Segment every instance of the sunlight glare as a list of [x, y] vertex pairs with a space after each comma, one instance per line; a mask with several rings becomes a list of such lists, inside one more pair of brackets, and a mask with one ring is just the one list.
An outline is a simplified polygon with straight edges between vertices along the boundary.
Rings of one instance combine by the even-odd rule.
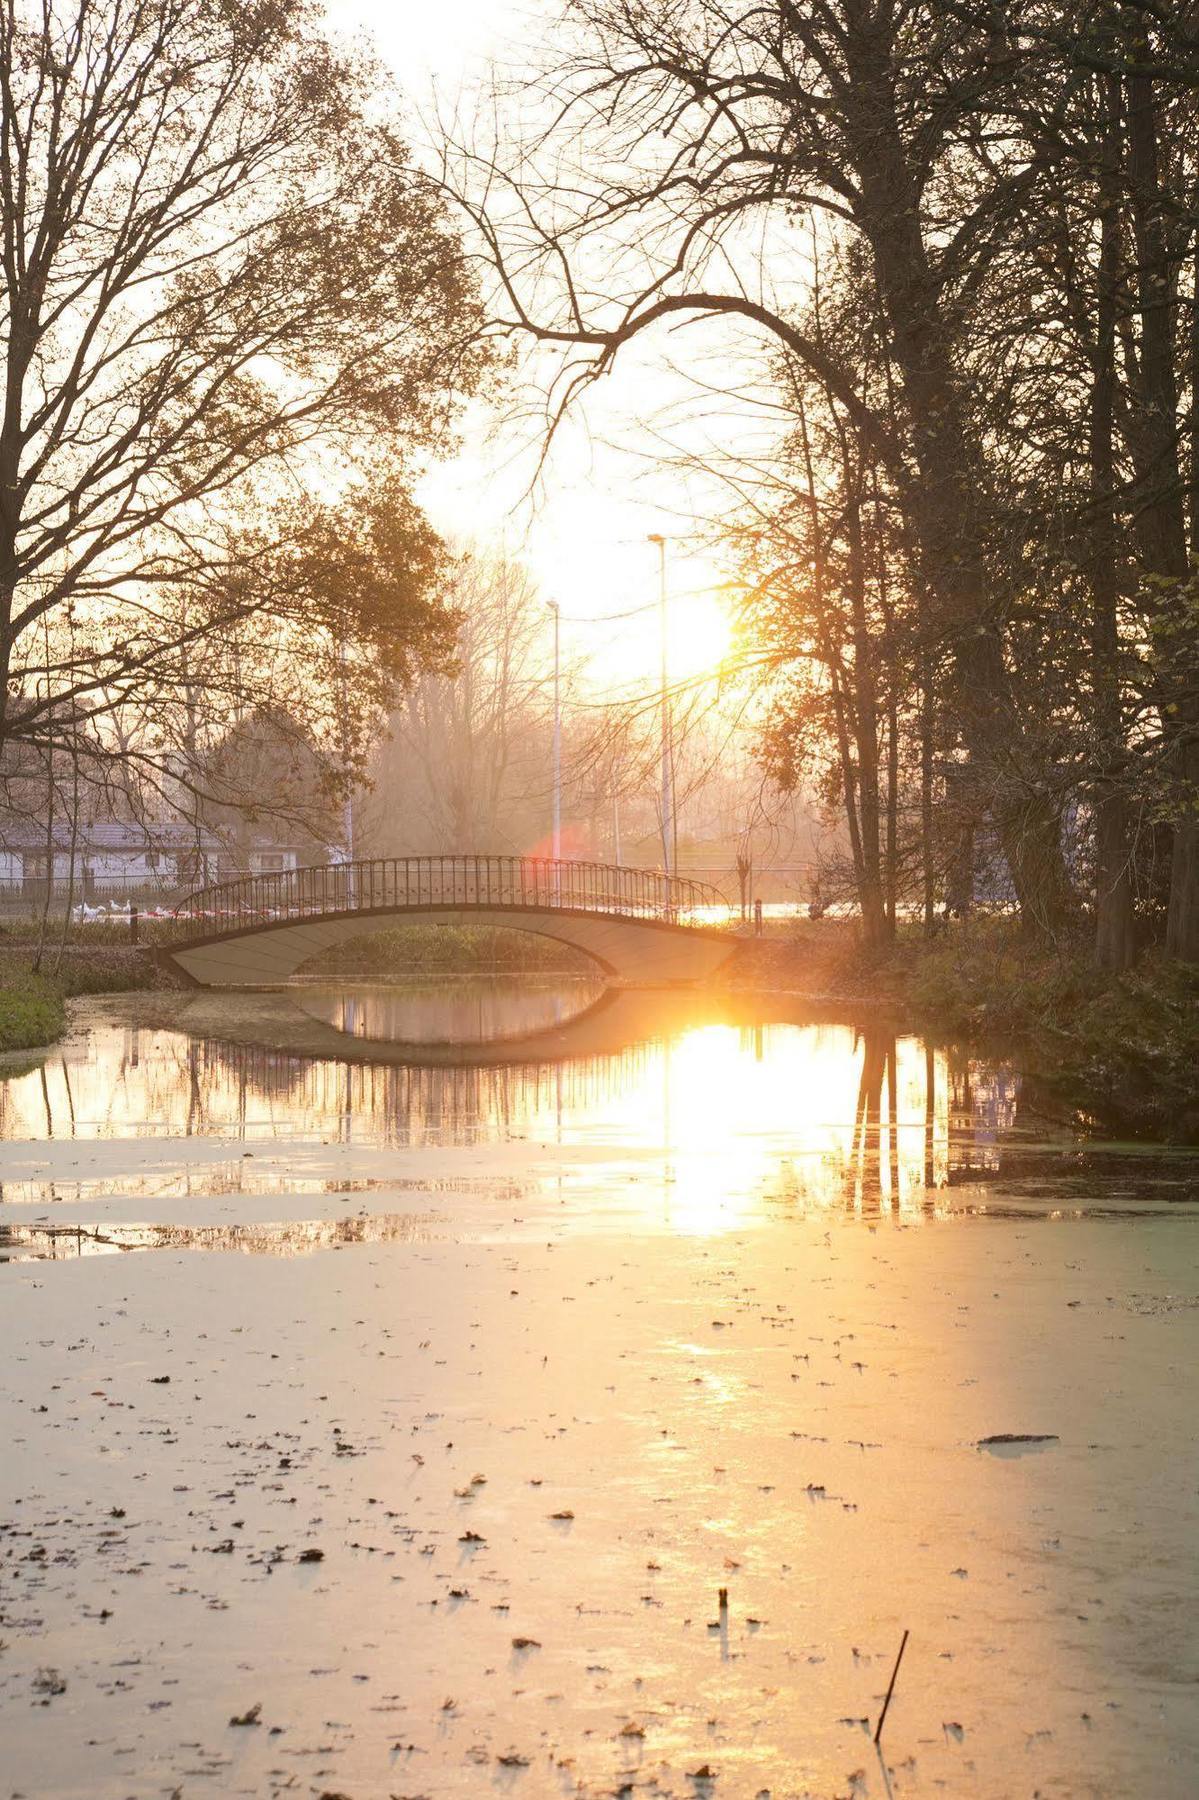
[[672, 605], [670, 653], [670, 673], [674, 680], [718, 675], [732, 648], [732, 626], [722, 594], [701, 592], [679, 597]]

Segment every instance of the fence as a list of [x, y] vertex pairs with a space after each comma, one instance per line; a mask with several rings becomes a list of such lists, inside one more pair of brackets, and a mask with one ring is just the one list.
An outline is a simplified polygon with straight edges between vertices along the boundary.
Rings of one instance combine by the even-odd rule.
[[48, 903], [51, 913], [59, 916], [69, 903], [75, 909], [86, 907], [124, 912], [132, 905], [148, 912], [160, 909], [173, 912], [188, 891], [177, 879], [157, 881], [130, 881], [119, 877], [101, 878], [78, 875], [73, 886], [65, 879], [57, 878], [52, 882], [40, 877], [0, 881], [0, 913], [11, 917], [38, 914]]

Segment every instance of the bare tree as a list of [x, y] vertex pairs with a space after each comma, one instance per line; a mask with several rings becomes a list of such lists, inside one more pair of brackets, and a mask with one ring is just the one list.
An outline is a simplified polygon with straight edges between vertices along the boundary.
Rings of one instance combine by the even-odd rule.
[[365, 624], [354, 609], [364, 590], [353, 531], [313, 532], [355, 473], [392, 499], [391, 574], [406, 562], [414, 601], [430, 577], [429, 534], [407, 495], [413, 458], [443, 441], [458, 396], [478, 378], [474, 305], [463, 255], [438, 197], [409, 161], [375, 68], [358, 52], [340, 52], [319, 34], [316, 8], [301, 0], [8, 0], [0, 9], [0, 366], [0, 743], [42, 741], [57, 720], [101, 721], [153, 690], [160, 699], [203, 660], [215, 635], [248, 628], [264, 609], [275, 623], [330, 626], [329, 581], [315, 619], [300, 582], [281, 603], [280, 577], [321, 560], [346, 595], [335, 627], [345, 638], [418, 642], [421, 609], [381, 620], [370, 596]]
[[[495, 330], [536, 343], [549, 358], [548, 427], [638, 336], [691, 324], [766, 335], [834, 407], [901, 514], [923, 662], [922, 805], [926, 849], [931, 840], [932, 748], [939, 737], [968, 831], [987, 815], [997, 830], [1025, 920], [1052, 935], [1074, 927], [1078, 901], [1063, 849], [1063, 819], [1081, 803], [1092, 811], [1097, 955], [1117, 969], [1133, 954], [1136, 805], [1167, 823], [1174, 847], [1163, 937], [1173, 954], [1199, 959], [1199, 719], [1193, 557], [1199, 499], [1194, 6], [1108, 8], [1093, 0], [1000, 6], [950, 0], [835, 0], [813, 7], [782, 0], [579, 0], [565, 9], [540, 83], [503, 96], [502, 131], [447, 132], [445, 182], [473, 221], [495, 280]], [[855, 263], [886, 390], [864, 380], [860, 347], [831, 344], [810, 327], [808, 240]], [[894, 814], [896, 733], [888, 730], [882, 811]], [[856, 750], [859, 801], [872, 811], [871, 778]], [[872, 884], [869, 819], [864, 820], [862, 869]]]
[[442, 593], [457, 623], [452, 672], [420, 675], [392, 711], [388, 737], [378, 750], [371, 768], [373, 792], [360, 809], [364, 832], [380, 850], [512, 852], [529, 849], [547, 835], [550, 805], [549, 726], [552, 710], [552, 665], [548, 657], [548, 613], [525, 566], [501, 553], [465, 546], [455, 555]]
[[[998, 819], [1020, 896], [1034, 918], [1052, 920], [1069, 906], [1069, 888], [1049, 830], [1029, 831], [1030, 785], [1006, 777], [1019, 762], [1021, 721], [1009, 694], [1002, 605], [990, 582], [985, 507], [987, 484], [963, 372], [963, 324], [1010, 217], [1036, 185], [1046, 152], [1025, 140], [1003, 111], [1021, 41], [996, 35], [990, 11], [932, 3], [903, 8], [842, 0], [817, 8], [723, 0], [584, 0], [573, 6], [549, 81], [555, 123], [517, 153], [498, 145], [455, 144], [446, 177], [474, 219], [499, 282], [501, 326], [563, 352], [562, 377], [550, 404], [555, 415], [636, 336], [671, 320], [732, 318], [766, 331], [823, 383], [906, 492], [924, 584], [951, 655], [961, 735]], [[877, 297], [877, 324], [896, 372], [905, 421], [900, 434], [863, 398], [855, 372], [811, 338], [786, 302], [799, 254], [792, 224], [811, 215], [861, 245]], [[993, 130], [979, 124], [989, 105], [997, 117]]]

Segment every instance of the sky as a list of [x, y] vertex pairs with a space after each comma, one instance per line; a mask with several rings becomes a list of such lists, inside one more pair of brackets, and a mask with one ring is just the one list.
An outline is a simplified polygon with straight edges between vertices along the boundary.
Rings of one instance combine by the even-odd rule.
[[[647, 539], [650, 532], [683, 539], [690, 498], [680, 476], [656, 467], [648, 419], [680, 398], [681, 384], [667, 369], [662, 340], [631, 351], [561, 432], [536, 495], [528, 494], [538, 443], [528, 420], [514, 428], [479, 410], [472, 413], [459, 456], [429, 472], [420, 495], [437, 528], [447, 535], [472, 534], [526, 559], [544, 595], [561, 607], [564, 660], [585, 663], [584, 689], [595, 698], [626, 693], [659, 680], [658, 550]], [[519, 66], [539, 37], [538, 6], [505, 0], [328, 0], [329, 19], [338, 32], [366, 31], [413, 107], [426, 112], [435, 88], [448, 99], [484, 79], [490, 62]], [[677, 540], [668, 545], [670, 679], [682, 681], [714, 665], [728, 649], [729, 597], [718, 590], [727, 573]]]

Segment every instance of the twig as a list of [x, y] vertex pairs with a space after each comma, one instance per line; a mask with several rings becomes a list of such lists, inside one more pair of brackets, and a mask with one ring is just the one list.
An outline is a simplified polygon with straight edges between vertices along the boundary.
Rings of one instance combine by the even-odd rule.
[[873, 1741], [877, 1745], [880, 1739], [901, 1662], [909, 1635], [909, 1630], [905, 1628], [876, 1729]]

